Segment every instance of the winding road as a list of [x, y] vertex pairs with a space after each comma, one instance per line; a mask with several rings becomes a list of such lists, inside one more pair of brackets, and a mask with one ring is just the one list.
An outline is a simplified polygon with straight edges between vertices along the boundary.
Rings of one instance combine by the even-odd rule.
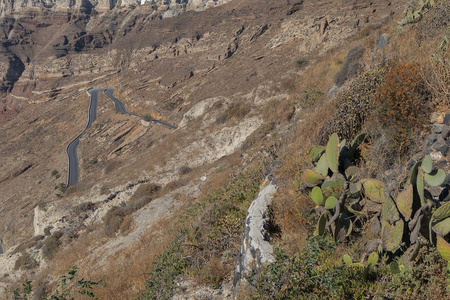
[[[90, 95], [90, 103], [88, 113], [88, 121], [84, 130], [72, 141], [67, 145], [66, 151], [68, 158], [68, 178], [67, 185], [74, 185], [78, 183], [79, 179], [79, 163], [77, 153], [77, 149], [79, 144], [79, 140], [81, 137], [97, 118], [97, 111], [98, 95], [102, 90], [105, 95], [113, 101], [116, 109], [118, 111], [121, 113], [132, 116], [142, 118], [141, 116], [127, 112], [124, 105], [120, 100], [113, 96], [114, 89], [93, 88], [88, 90], [88, 92]], [[152, 118], [150, 121], [155, 122], [162, 125], [174, 129], [178, 127]]]

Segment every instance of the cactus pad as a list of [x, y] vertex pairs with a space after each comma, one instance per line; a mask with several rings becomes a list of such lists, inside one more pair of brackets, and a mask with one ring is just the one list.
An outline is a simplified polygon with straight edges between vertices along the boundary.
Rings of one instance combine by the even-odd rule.
[[353, 262], [351, 258], [348, 254], [344, 254], [343, 256], [343, 260], [346, 265], [349, 266], [353, 264]]
[[325, 198], [327, 198], [331, 196], [340, 197], [341, 194], [343, 190], [343, 180], [339, 178], [335, 179], [337, 180], [329, 180], [324, 182], [321, 187], [323, 193]]
[[348, 181], [353, 181], [357, 180], [358, 172], [359, 172], [359, 168], [355, 166], [350, 166], [346, 169], [345, 170], [345, 176], [347, 177]]
[[318, 236], [316, 235], [323, 236], [325, 233], [326, 227], [327, 217], [326, 213], [323, 213], [319, 219], [316, 229], [314, 233], [314, 236]]
[[397, 196], [396, 202], [398, 209], [400, 212], [404, 217], [406, 221], [410, 220], [413, 208], [413, 200], [414, 194], [413, 187], [414, 186], [410, 185], [408, 187]]
[[348, 155], [349, 157], [353, 156], [354, 153], [360, 146], [364, 141], [366, 137], [366, 134], [364, 133], [360, 133], [353, 139], [350, 145], [350, 150], [349, 148]]
[[369, 255], [368, 262], [367, 260], [368, 264], [368, 265], [372, 266], [372, 267], [376, 265], [379, 259], [379, 257], [377, 253], [378, 252], [373, 252]]
[[310, 156], [312, 162], [315, 162], [319, 160], [321, 156], [325, 151], [325, 147], [323, 146], [319, 146], [315, 147], [312, 147], [309, 151], [308, 155]]
[[324, 198], [320, 187], [317, 186], [313, 188], [310, 194], [310, 196], [316, 205], [321, 206], [325, 205], [324, 204]]
[[327, 198], [325, 202], [325, 208], [328, 209], [334, 209], [338, 200], [336, 197], [332, 196], [331, 196]]
[[434, 212], [432, 217], [436, 220], [441, 220], [449, 217], [450, 215], [450, 202], [447, 203], [439, 208]]
[[392, 252], [399, 248], [402, 241], [404, 228], [404, 224], [403, 220], [399, 219], [394, 225], [392, 225], [387, 222], [383, 222], [382, 235], [382, 239], [384, 246], [384, 248], [388, 251]]
[[432, 170], [433, 162], [432, 164], [432, 159], [430, 155], [426, 155], [423, 160], [420, 166], [425, 173], [429, 174]]
[[445, 236], [450, 232], [450, 218], [447, 218], [445, 219], [433, 226], [433, 229], [438, 235]]
[[362, 186], [363, 185], [359, 182], [355, 183], [350, 183], [349, 186], [349, 191], [348, 198], [355, 199], [359, 199], [361, 195]]
[[422, 168], [418, 168], [416, 184], [417, 193], [418, 193], [420, 199], [421, 205], [425, 205], [426, 203], [424, 192], [424, 188], [423, 173]]
[[339, 138], [337, 134], [338, 133], [335, 133], [331, 135], [327, 144], [325, 153], [328, 166], [332, 172], [336, 173], [338, 172], [339, 160]]
[[323, 176], [327, 176], [328, 172], [328, 166], [325, 155], [322, 155], [318, 161], [316, 167], [315, 171]]
[[388, 223], [392, 225], [393, 224], [399, 220], [400, 220], [400, 216], [395, 204], [391, 196], [388, 196], [383, 206], [382, 211], [383, 223]]
[[324, 179], [324, 177], [322, 175], [315, 172], [311, 170], [308, 169], [304, 171], [301, 177], [301, 179], [307, 187], [313, 187], [320, 184]]
[[411, 184], [416, 184], [417, 180], [418, 173], [418, 169], [421, 164], [421, 162], [416, 162], [413, 167], [412, 166], [411, 173], [410, 180], [409, 180]]
[[362, 183], [364, 188], [364, 192], [367, 198], [372, 201], [378, 203], [384, 203], [386, 199], [384, 192], [385, 184], [382, 182], [378, 180], [372, 179], [362, 179], [360, 182]]
[[447, 174], [441, 169], [437, 169], [439, 170], [434, 170], [432, 171], [428, 174], [424, 174], [424, 178], [427, 183], [431, 186], [439, 186], [443, 184], [445, 182]]
[[450, 262], [450, 244], [442, 237], [438, 235], [437, 236], [437, 249], [440, 254], [446, 261]]

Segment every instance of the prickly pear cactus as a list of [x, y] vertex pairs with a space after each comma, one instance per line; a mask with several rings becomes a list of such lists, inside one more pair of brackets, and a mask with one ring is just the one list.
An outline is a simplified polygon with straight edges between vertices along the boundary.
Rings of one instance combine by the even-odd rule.
[[414, 192], [413, 187], [412, 185], [409, 185], [406, 189], [399, 194], [396, 199], [396, 202], [398, 209], [403, 216], [406, 221], [409, 221], [411, 217], [413, 209]]
[[339, 162], [339, 152], [340, 148], [339, 147], [339, 139], [338, 135], [335, 133], [330, 136], [330, 137], [326, 147], [325, 156], [326, 154], [326, 160], [329, 167], [332, 172], [336, 173], [338, 172]]
[[384, 192], [385, 184], [382, 182], [378, 180], [374, 179], [363, 179], [359, 181], [362, 183], [366, 197], [370, 200], [377, 203], [384, 203], [386, 198]]
[[304, 171], [301, 177], [301, 179], [306, 186], [309, 187], [313, 187], [323, 182], [324, 178], [325, 177], [309, 169]]

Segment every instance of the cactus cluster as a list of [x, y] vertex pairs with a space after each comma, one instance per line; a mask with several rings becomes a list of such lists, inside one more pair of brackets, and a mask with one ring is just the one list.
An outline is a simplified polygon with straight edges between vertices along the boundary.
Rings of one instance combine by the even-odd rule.
[[[340, 141], [338, 135], [335, 133], [329, 137], [326, 147], [314, 147], [309, 151], [309, 155], [314, 166], [314, 168], [303, 171], [300, 179], [304, 186], [311, 189], [309, 193], [312, 200], [316, 205], [316, 210], [320, 215], [315, 234], [318, 235], [324, 235], [327, 231], [333, 233], [334, 239], [342, 239], [349, 235], [353, 229], [353, 220], [357, 217], [366, 216], [360, 210], [360, 205], [357, 203], [362, 199], [363, 193], [363, 184], [359, 181], [358, 174], [358, 169], [354, 164], [353, 158], [359, 147], [364, 141], [366, 136], [363, 132], [354, 138], [352, 142], [347, 145], [346, 140]], [[377, 189], [372, 187], [372, 182], [366, 183], [368, 189]], [[296, 179], [294, 186], [299, 186], [300, 182]]]
[[403, 190], [398, 195], [395, 200], [390, 195], [386, 195], [386, 199], [383, 206], [381, 223], [382, 227], [381, 236], [384, 250], [394, 252], [404, 246], [404, 249], [410, 247], [412, 252], [417, 247], [418, 237], [423, 225], [428, 217], [427, 212], [434, 204], [431, 194], [425, 188], [425, 184], [432, 186], [440, 186], [445, 182], [446, 176], [445, 171], [438, 169], [434, 169], [430, 155], [426, 155], [424, 159], [413, 166], [411, 175]]
[[450, 228], [450, 202], [440, 207], [433, 213], [432, 218], [430, 222], [430, 226], [436, 234], [437, 245], [437, 249], [441, 256], [448, 262], [450, 267], [450, 243], [448, 242], [449, 238]]
[[[410, 176], [404, 180], [403, 189], [395, 198], [385, 191], [385, 184], [378, 179], [359, 179], [359, 169], [355, 164], [354, 155], [366, 137], [364, 133], [359, 135], [348, 145], [345, 140], [341, 141], [336, 133], [330, 136], [326, 147], [313, 147], [308, 153], [315, 168], [304, 170], [294, 184], [299, 188], [302, 182], [305, 187], [309, 189], [309, 195], [316, 206], [315, 210], [319, 214], [319, 218], [314, 235], [324, 235], [328, 232], [334, 235], [335, 240], [342, 239], [351, 234], [355, 220], [365, 220], [372, 215], [374, 221], [381, 222], [381, 244], [378, 250], [385, 251], [394, 255], [403, 254], [403, 258], [409, 261], [413, 260], [421, 247], [419, 236], [428, 230], [430, 242], [434, 240], [434, 231], [437, 241], [437, 248], [442, 257], [450, 262], [450, 245], [449, 241], [450, 233], [450, 202], [431, 212], [438, 204], [425, 186], [440, 186], [445, 182], [447, 175], [444, 170], [433, 168], [433, 163], [430, 155], [426, 155], [423, 160], [418, 162], [414, 165]], [[349, 265], [356, 266], [346, 255], [343, 260]]]
[[353, 262], [352, 258], [347, 254], [343, 254], [343, 261], [346, 266], [352, 268], [363, 270], [363, 274], [366, 279], [367, 277], [369, 272], [371, 268], [372, 268], [377, 264], [379, 260], [379, 256], [377, 252], [372, 252], [368, 257], [366, 265], [362, 263], [358, 262]]
[[412, 7], [411, 5], [406, 8], [404, 13], [405, 17], [400, 20], [395, 22], [400, 25], [405, 25], [418, 22], [429, 9], [435, 6], [435, 2], [434, 0], [430, 0], [422, 1], [424, 0], [419, 0], [418, 3], [417, 7]]

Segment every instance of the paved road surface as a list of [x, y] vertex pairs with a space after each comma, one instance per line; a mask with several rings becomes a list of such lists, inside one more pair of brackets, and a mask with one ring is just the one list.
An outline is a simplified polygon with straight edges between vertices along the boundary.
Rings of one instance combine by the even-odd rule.
[[97, 112], [98, 94], [102, 89], [95, 88], [97, 89], [91, 89], [87, 91], [90, 95], [90, 103], [88, 113], [88, 120], [87, 124], [85, 128], [73, 141], [69, 143], [66, 149], [66, 152], [68, 156], [68, 180], [67, 185], [74, 185], [78, 183], [79, 175], [79, 165], [77, 153], [77, 149], [79, 144], [79, 139], [92, 124], [96, 120], [97, 116]]
[[[128, 113], [125, 108], [123, 104], [120, 100], [113, 96], [114, 89], [106, 89], [104, 92], [105, 95], [113, 101], [117, 110], [122, 113], [142, 118], [143, 117], [135, 114]], [[160, 121], [156, 119], [151, 118], [150, 121], [166, 126], [173, 129], [177, 129], [177, 126]]]
[[[141, 116], [127, 112], [124, 105], [120, 100], [113, 96], [114, 89], [108, 89], [95, 88], [87, 90], [90, 95], [90, 102], [88, 114], [88, 121], [86, 126], [84, 130], [71, 142], [67, 145], [66, 151], [68, 158], [68, 185], [74, 185], [78, 183], [79, 179], [79, 163], [77, 154], [77, 150], [79, 143], [80, 138], [92, 124], [96, 120], [97, 116], [97, 111], [98, 95], [100, 91], [104, 91], [104, 94], [114, 102], [115, 108], [120, 112], [132, 116], [141, 118]], [[162, 125], [175, 129], [178, 127], [155, 119], [150, 120]]]

